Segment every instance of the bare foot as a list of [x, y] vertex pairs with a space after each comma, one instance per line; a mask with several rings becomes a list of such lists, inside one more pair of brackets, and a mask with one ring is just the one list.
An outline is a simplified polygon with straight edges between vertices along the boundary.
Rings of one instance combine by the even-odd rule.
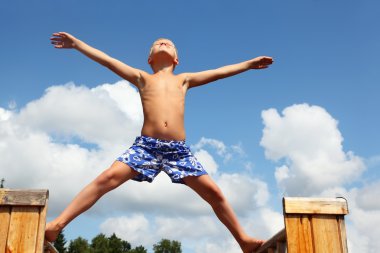
[[45, 230], [45, 239], [50, 242], [54, 242], [57, 238], [58, 235], [62, 229], [59, 225], [52, 222], [51, 222], [47, 224]]
[[240, 245], [244, 253], [253, 253], [257, 250], [263, 245], [265, 241], [256, 239], [254, 238], [249, 238], [246, 240]]

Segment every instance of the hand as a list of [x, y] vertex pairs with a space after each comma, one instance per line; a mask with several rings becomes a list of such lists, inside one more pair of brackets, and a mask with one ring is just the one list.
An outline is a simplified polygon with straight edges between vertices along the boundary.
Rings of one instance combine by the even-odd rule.
[[54, 34], [52, 35], [57, 37], [50, 37], [51, 43], [55, 45], [54, 47], [57, 48], [74, 48], [75, 46], [75, 42], [76, 38], [68, 33], [64, 32], [60, 32], [56, 33], [52, 33]]
[[273, 63], [273, 61], [272, 57], [262, 56], [258, 57], [257, 57], [252, 60], [251, 68], [254, 69], [261, 69], [268, 68], [268, 64], [269, 65]]

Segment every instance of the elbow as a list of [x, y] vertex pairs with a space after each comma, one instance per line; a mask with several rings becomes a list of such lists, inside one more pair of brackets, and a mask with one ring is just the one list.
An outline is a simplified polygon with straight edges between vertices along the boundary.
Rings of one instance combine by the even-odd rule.
[[112, 65], [113, 67], [112, 62], [110, 59], [106, 59], [106, 60], [99, 61], [99, 63], [105, 67], [106, 67], [111, 70], [112, 70]]

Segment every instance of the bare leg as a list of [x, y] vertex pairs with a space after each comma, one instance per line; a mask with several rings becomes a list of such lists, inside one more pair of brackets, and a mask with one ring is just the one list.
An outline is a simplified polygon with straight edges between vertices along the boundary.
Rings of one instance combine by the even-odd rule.
[[232, 234], [236, 240], [239, 244], [244, 253], [251, 253], [259, 248], [263, 243], [263, 241], [251, 237], [246, 234], [243, 229], [239, 223], [237, 218], [232, 208], [229, 203], [224, 196], [220, 189], [211, 178], [209, 175], [203, 175], [199, 177], [195, 177], [189, 176], [184, 179], [186, 185], [187, 185], [200, 195], [200, 196], [210, 204], [218, 218], [228, 229]]
[[62, 229], [70, 222], [75, 218], [95, 204], [97, 200], [101, 198], [104, 194], [117, 187], [128, 180], [136, 176], [139, 173], [132, 169], [127, 165], [119, 161], [115, 161], [110, 167], [102, 173], [94, 180], [83, 189], [72, 201], [64, 210], [58, 217], [51, 222], [47, 224], [45, 232], [45, 238], [49, 241], [55, 241], [57, 236]]

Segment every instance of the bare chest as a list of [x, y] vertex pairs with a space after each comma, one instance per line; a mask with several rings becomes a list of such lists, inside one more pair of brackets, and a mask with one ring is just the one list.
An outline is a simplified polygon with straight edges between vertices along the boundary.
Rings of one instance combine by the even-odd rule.
[[147, 99], [152, 100], [150, 99], [167, 100], [179, 100], [177, 99], [183, 100], [185, 97], [187, 89], [184, 87], [183, 83], [182, 83], [175, 79], [169, 80], [163, 80], [157, 79], [159, 80], [150, 80], [152, 81], [146, 83], [142, 89], [140, 89], [140, 94], [143, 99]]

